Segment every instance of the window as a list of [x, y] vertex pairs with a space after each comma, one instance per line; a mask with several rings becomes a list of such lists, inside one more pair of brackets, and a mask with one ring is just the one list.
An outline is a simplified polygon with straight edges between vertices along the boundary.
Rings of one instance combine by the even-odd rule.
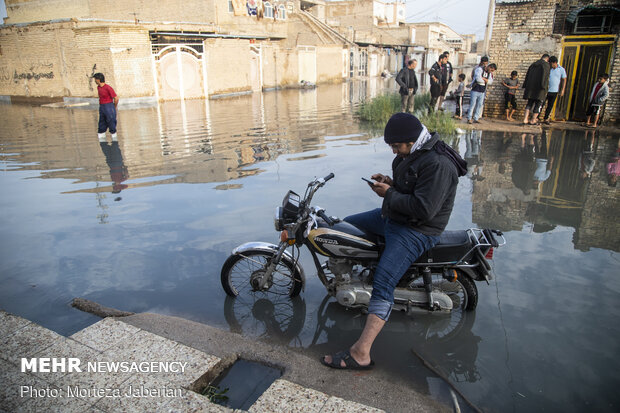
[[611, 32], [611, 22], [612, 20], [610, 15], [579, 15], [576, 20], [574, 28], [574, 33], [607, 33]]
[[228, 12], [230, 13], [234, 13], [234, 9], [232, 0], [228, 0]]
[[264, 10], [264, 17], [267, 18], [273, 18], [273, 9], [272, 5], [268, 2], [264, 2], [263, 4]]
[[283, 6], [285, 5], [282, 5], [278, 6], [278, 18], [284, 20], [286, 19], [286, 8]]

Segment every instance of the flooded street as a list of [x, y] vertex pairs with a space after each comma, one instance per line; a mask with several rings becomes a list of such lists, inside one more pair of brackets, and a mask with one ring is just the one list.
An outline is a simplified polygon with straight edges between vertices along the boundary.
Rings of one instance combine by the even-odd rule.
[[[168, 102], [155, 107], [119, 111], [119, 145], [99, 145], [96, 132], [98, 112], [92, 108], [58, 109], [20, 105], [0, 105], [0, 225], [0, 307], [68, 336], [99, 319], [70, 307], [73, 297], [82, 297], [120, 310], [172, 315], [285, 344], [318, 357], [348, 347], [359, 335], [365, 318], [361, 312], [344, 309], [327, 296], [306, 250], [299, 259], [306, 273], [306, 289], [294, 300], [244, 302], [227, 298], [220, 284], [220, 268], [234, 247], [248, 241], [278, 242], [272, 215], [288, 189], [301, 193], [311, 179], [333, 173], [336, 177], [317, 193], [313, 202], [339, 217], [380, 206], [380, 200], [360, 178], [378, 172], [391, 175], [392, 151], [383, 142], [381, 132], [362, 126], [354, 115], [356, 104], [384, 88], [380, 79], [376, 84], [354, 83], [321, 86], [314, 90], [283, 90], [205, 101]], [[443, 139], [457, 148], [469, 164], [469, 174], [460, 179], [455, 207], [447, 229], [494, 228], [504, 231], [508, 245], [495, 251], [493, 281], [478, 284], [479, 307], [462, 318], [393, 314], [372, 351], [377, 367], [392, 372], [396, 381], [407, 381], [417, 390], [447, 401], [447, 386], [421, 362], [412, 349], [448, 377], [471, 402], [486, 412], [613, 411], [619, 407], [620, 295], [620, 194], [607, 171], [618, 152], [620, 133], [552, 129], [540, 134], [474, 131]]]

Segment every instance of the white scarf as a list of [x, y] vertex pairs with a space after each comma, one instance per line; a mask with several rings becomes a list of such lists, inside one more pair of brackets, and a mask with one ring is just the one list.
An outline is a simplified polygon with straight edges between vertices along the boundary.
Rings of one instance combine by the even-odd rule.
[[424, 144], [430, 140], [432, 136], [429, 132], [425, 125], [422, 125], [422, 129], [418, 137], [412, 146], [410, 153], [412, 153], [417, 150], [421, 148]]

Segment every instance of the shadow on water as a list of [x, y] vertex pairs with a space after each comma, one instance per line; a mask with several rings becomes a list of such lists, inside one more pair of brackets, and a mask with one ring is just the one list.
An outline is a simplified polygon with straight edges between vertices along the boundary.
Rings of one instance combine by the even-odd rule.
[[[377, 172], [389, 174], [392, 155], [381, 139], [382, 132], [359, 124], [353, 114], [358, 102], [392, 83], [347, 83], [308, 90], [286, 90], [211, 101], [169, 102], [154, 108], [120, 111], [118, 144], [99, 145], [96, 138], [96, 111], [73, 109], [65, 110], [5, 105], [0, 116], [0, 184], [5, 195], [0, 201], [3, 233], [0, 243], [0, 307], [67, 335], [98, 320], [70, 308], [70, 299], [80, 296], [123, 310], [176, 315], [293, 347], [316, 356], [343, 349], [356, 339], [366, 318], [360, 311], [346, 310], [327, 298], [307, 254], [299, 258], [308, 278], [305, 291], [295, 300], [227, 299], [219, 283], [219, 269], [233, 247], [247, 241], [277, 242], [271, 214], [289, 188], [300, 192], [311, 178], [334, 172], [336, 176], [314, 199], [332, 215], [342, 216], [379, 206], [379, 201], [359, 178]], [[448, 230], [477, 226], [501, 229], [509, 244], [495, 252], [494, 278], [489, 285], [478, 283], [479, 301], [476, 311], [455, 317], [393, 315], [372, 351], [379, 368], [416, 388], [448, 401], [447, 387], [412, 354], [413, 349], [446, 376], [475, 404], [486, 411], [609, 410], [620, 403], [617, 391], [618, 316], [620, 228], [618, 187], [614, 185], [620, 170], [617, 134], [549, 129], [539, 134], [504, 133], [475, 131], [445, 139], [469, 161], [468, 175], [461, 178]]]

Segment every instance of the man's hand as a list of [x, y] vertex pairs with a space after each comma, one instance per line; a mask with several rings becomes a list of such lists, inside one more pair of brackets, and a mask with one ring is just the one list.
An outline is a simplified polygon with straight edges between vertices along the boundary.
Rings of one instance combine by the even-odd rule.
[[383, 175], [383, 174], [378, 173], [373, 175], [372, 174], [371, 178], [379, 183], [384, 183], [390, 186], [393, 184], [392, 179], [388, 176]]
[[388, 190], [391, 186], [385, 183], [380, 183], [378, 182], [371, 186], [372, 190], [379, 196], [383, 198]]

